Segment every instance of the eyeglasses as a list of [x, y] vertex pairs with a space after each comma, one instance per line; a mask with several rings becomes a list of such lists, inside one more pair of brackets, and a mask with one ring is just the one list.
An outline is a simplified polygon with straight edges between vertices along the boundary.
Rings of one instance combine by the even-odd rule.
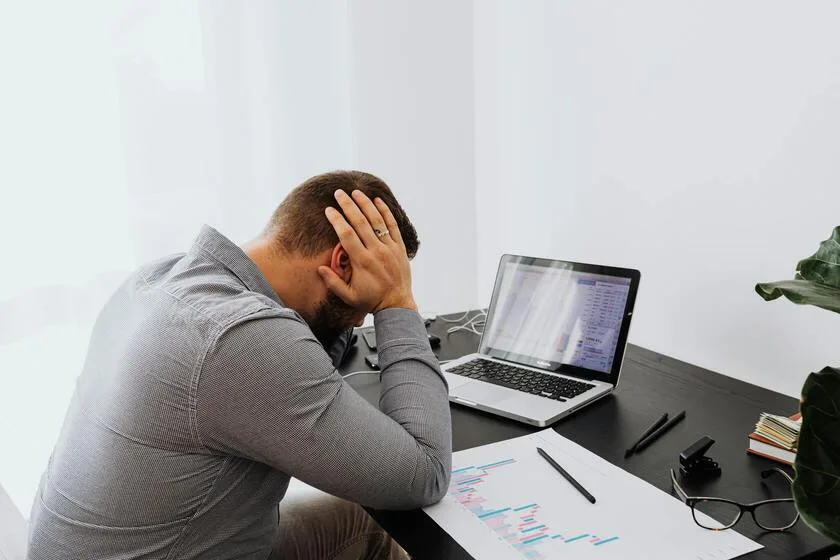
[[[718, 531], [731, 528], [740, 520], [744, 512], [749, 512], [758, 526], [767, 531], [784, 531], [793, 527], [799, 519], [799, 514], [795, 506], [793, 498], [771, 499], [745, 504], [730, 500], [714, 497], [689, 497], [677, 481], [675, 472], [671, 468], [671, 478], [673, 487], [681, 500], [691, 508], [693, 518], [697, 525], [706, 529]], [[765, 479], [775, 474], [779, 474], [792, 483], [793, 479], [784, 471], [778, 467], [761, 472], [761, 478]]]

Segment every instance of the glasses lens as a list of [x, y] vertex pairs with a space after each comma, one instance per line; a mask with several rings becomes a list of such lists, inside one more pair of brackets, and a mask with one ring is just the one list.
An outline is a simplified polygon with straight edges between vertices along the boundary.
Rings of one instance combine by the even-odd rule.
[[693, 510], [694, 519], [699, 526], [709, 529], [718, 529], [730, 527], [736, 523], [740, 515], [741, 511], [739, 506], [725, 501], [715, 500], [711, 499], [709, 500], [701, 500], [695, 503]]
[[791, 526], [796, 522], [798, 514], [793, 501], [785, 501], [781, 502], [770, 502], [757, 506], [753, 512], [754, 519], [759, 526], [765, 529], [772, 530], [776, 530], [785, 529]]

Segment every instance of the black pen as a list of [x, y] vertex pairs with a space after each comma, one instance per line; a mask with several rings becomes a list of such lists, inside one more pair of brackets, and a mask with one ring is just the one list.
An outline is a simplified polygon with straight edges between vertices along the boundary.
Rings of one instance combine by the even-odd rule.
[[687, 412], [683, 411], [669, 421], [651, 434], [637, 445], [635, 451], [637, 452], [642, 450], [648, 446], [682, 420], [685, 416]]
[[631, 447], [626, 450], [624, 457], [627, 458], [634, 452], [639, 444], [667, 421], [669, 416], [668, 413], [664, 413], [661, 417], [652, 424], [638, 439]]
[[541, 448], [537, 447], [538, 453], [553, 467], [577, 489], [587, 500], [593, 504], [597, 501], [594, 496], [593, 496], [550, 456]]

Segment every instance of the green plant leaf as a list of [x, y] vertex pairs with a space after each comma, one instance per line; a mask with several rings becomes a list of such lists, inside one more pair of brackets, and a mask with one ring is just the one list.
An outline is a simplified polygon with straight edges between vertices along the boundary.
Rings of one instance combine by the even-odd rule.
[[840, 226], [836, 226], [831, 236], [820, 244], [818, 251], [812, 256], [802, 260], [797, 264], [797, 279], [802, 279], [840, 289]]
[[836, 226], [829, 238], [821, 243], [816, 253], [810, 257], [801, 260], [797, 265], [795, 280], [756, 284], [756, 292], [766, 300], [773, 300], [783, 296], [795, 303], [814, 305], [840, 314], [840, 226]]
[[796, 474], [793, 485], [793, 493], [796, 505], [804, 521], [816, 531], [840, 543], [840, 369], [826, 367], [820, 372], [810, 374], [803, 387], [802, 393], [803, 401], [801, 405], [802, 423], [795, 465]]
[[756, 292], [768, 301], [776, 299], [784, 295], [789, 300], [795, 303], [814, 305], [840, 314], [840, 289], [804, 280], [786, 280], [772, 283], [760, 283], [756, 285]]

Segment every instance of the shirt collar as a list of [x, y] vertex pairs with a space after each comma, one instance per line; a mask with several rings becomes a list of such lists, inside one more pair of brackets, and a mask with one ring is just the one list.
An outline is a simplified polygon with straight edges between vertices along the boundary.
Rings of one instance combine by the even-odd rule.
[[194, 242], [193, 248], [202, 250], [227, 268], [251, 291], [263, 294], [283, 306], [283, 304], [279, 297], [256, 265], [245, 253], [242, 249], [212, 227], [204, 224]]

